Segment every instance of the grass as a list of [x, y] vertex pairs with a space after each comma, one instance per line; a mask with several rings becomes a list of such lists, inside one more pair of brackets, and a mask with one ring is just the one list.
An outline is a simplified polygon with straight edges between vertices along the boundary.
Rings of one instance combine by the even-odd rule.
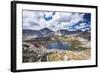
[[72, 51], [82, 51], [87, 49], [91, 49], [90, 48], [86, 48], [81, 46], [74, 46], [72, 45], [70, 49]]
[[82, 42], [79, 41], [81, 40], [77, 37], [69, 36], [60, 36], [59, 39], [64, 41], [68, 43], [68, 45], [69, 43], [71, 47], [70, 50], [75, 51], [80, 51], [85, 50], [90, 48], [86, 48], [84, 45], [84, 47], [80, 45], [82, 45]]
[[63, 61], [64, 57], [63, 59], [64, 55], [63, 53], [56, 53], [58, 52], [54, 53], [48, 54], [48, 57], [49, 61]]
[[57, 52], [58, 53], [52, 53], [48, 54], [48, 57], [49, 61], [63, 61], [76, 60], [86, 60], [90, 59], [91, 55], [90, 54], [90, 50], [88, 49], [86, 50], [84, 50], [79, 52], [67, 50], [67, 51], [61, 53]]

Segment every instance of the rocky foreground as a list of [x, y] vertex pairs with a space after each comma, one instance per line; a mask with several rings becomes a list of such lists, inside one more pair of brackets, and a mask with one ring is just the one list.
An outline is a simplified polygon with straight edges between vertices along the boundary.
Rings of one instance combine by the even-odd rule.
[[90, 50], [88, 49], [89, 50], [79, 51], [81, 52], [69, 51], [69, 50], [62, 52], [54, 52], [56, 53], [52, 52], [54, 53], [49, 53], [48, 57], [49, 59], [49, 61], [64, 61], [77, 60], [85, 60], [90, 59]]
[[42, 62], [55, 61], [64, 61], [77, 60], [86, 60], [90, 59], [90, 49], [85, 50], [81, 51], [77, 51], [63, 50], [59, 50], [55, 49], [57, 50], [54, 49], [50, 50], [40, 49], [37, 49], [33, 50], [27, 50], [25, 51], [24, 49], [23, 60], [24, 64], [26, 62]]
[[[70, 36], [65, 37], [67, 36], [62, 36], [60, 37], [58, 36], [54, 38], [45, 42], [41, 41], [37, 40], [39, 41], [34, 40], [32, 41], [24, 41], [23, 44], [23, 61], [24, 63], [31, 62], [42, 62], [57, 61], [64, 61], [79, 60], [87, 60], [91, 58], [91, 49], [90, 40], [85, 39], [80, 37]], [[52, 49], [45, 48], [47, 47], [45, 46], [49, 44], [54, 42], [56, 41], [60, 41], [65, 42], [69, 44], [70, 44], [70, 49], [68, 50], [64, 50], [56, 48]]]

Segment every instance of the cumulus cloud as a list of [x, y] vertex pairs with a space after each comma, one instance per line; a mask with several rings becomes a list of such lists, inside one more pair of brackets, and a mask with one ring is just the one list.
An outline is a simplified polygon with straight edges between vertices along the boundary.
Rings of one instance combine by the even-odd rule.
[[66, 12], [57, 12], [43, 11], [23, 11], [23, 29], [28, 29], [39, 30], [44, 28], [48, 28], [54, 31], [56, 31], [62, 29], [70, 30], [71, 31], [81, 29], [83, 30], [84, 27], [84, 30], [86, 26], [91, 26], [89, 25], [85, 22], [83, 21], [87, 19], [84, 18], [85, 13], [80, 13]]

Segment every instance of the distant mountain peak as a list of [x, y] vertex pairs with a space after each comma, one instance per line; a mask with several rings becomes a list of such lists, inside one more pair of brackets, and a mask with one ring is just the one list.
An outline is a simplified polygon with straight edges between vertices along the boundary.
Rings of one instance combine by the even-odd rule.
[[44, 28], [40, 30], [35, 30], [27, 29], [23, 29], [23, 36], [28, 37], [29, 36], [38, 38], [39, 37], [50, 37], [54, 35], [52, 30], [51, 30], [48, 28]]
[[61, 35], [68, 35], [77, 34], [83, 32], [81, 30], [71, 31], [63, 29], [59, 30], [56, 32]]
[[53, 31], [51, 29], [47, 28], [42, 28], [44, 29], [40, 29], [40, 31], [45, 31], [46, 30]]

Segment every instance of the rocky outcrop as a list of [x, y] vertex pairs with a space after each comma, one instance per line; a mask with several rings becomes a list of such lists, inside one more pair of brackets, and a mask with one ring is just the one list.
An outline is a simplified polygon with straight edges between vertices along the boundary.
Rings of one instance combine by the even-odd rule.
[[47, 56], [46, 49], [46, 48], [41, 47], [43, 48], [38, 48], [36, 47], [32, 44], [28, 45], [30, 44], [26, 45], [24, 43], [23, 48], [23, 60], [24, 64], [26, 62], [34, 62], [47, 61], [47, 57], [45, 56]]

